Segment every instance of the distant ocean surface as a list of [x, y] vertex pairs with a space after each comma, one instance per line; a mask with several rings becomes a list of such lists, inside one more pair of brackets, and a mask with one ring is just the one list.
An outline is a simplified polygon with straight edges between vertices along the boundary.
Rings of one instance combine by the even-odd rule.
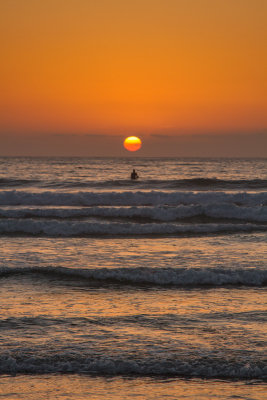
[[[124, 399], [253, 399], [266, 399], [267, 385], [266, 291], [267, 281], [267, 159], [111, 158], [0, 158], [0, 280], [1, 284], [0, 331], [0, 399]], [[137, 181], [130, 181], [130, 173], [135, 167], [140, 177]]]

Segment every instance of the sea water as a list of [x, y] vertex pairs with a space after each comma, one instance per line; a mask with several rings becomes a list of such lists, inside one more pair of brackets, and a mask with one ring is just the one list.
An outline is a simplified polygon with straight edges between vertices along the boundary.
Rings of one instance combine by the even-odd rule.
[[[267, 382], [266, 341], [267, 228], [267, 159], [84, 158], [0, 158], [0, 267], [1, 297], [0, 320], [0, 398], [9, 399], [178, 399], [266, 399]], [[135, 167], [140, 180], [130, 181], [130, 173]]]

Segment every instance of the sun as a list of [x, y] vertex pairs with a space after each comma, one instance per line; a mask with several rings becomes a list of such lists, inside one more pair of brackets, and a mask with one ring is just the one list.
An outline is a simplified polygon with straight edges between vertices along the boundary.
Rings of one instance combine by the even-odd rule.
[[141, 148], [142, 144], [142, 143], [141, 139], [135, 136], [130, 136], [125, 139], [123, 144], [125, 148], [126, 149], [133, 152], [139, 150]]

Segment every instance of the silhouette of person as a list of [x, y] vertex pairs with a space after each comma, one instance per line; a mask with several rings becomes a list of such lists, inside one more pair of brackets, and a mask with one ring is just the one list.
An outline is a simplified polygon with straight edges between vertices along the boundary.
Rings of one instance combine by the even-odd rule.
[[135, 170], [134, 168], [131, 174], [131, 179], [133, 180], [138, 179], [139, 176], [138, 175]]

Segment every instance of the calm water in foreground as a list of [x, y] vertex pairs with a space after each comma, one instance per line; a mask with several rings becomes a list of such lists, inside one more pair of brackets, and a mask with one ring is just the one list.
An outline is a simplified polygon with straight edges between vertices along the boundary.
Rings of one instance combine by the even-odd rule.
[[[266, 337], [267, 235], [267, 160], [191, 159], [171, 159], [1, 158], [0, 163], [0, 280], [1, 284], [0, 333], [0, 399], [154, 399], [266, 399], [267, 386]], [[136, 168], [140, 176], [138, 181], [128, 180], [132, 168]]]

